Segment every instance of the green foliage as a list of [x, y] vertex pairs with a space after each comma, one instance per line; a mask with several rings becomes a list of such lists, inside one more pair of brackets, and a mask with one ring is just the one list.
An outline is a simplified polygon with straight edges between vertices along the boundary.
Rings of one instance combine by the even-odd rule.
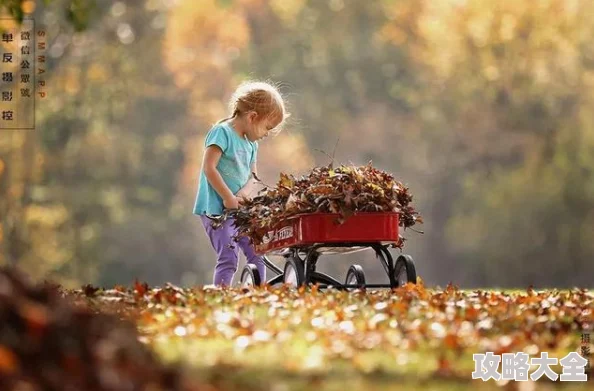
[[18, 22], [21, 23], [24, 17], [24, 13], [21, 6], [24, 0], [5, 0], [0, 2], [0, 6], [3, 6], [8, 12], [11, 17]]
[[95, 0], [72, 0], [70, 4], [66, 7], [66, 14], [67, 20], [71, 23], [75, 30], [79, 32], [85, 30], [89, 25], [90, 21], [93, 17], [93, 13], [96, 9], [96, 4]]
[[[56, 7], [61, 7], [67, 20], [74, 30], [79, 32], [87, 29], [91, 20], [97, 17], [97, 7], [96, 0], [43, 0], [43, 6], [49, 6], [56, 5]], [[20, 24], [26, 15], [24, 4], [28, 0], [0, 0], [0, 7], [4, 8], [12, 18]]]

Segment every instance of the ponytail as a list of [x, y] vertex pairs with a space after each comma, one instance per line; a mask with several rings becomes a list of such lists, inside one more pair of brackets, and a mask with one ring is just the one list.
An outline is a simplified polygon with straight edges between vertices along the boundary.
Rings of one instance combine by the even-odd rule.
[[232, 119], [236, 118], [239, 114], [240, 113], [238, 108], [236, 108], [233, 112], [233, 114], [229, 117], [220, 120], [215, 124], [219, 124]]

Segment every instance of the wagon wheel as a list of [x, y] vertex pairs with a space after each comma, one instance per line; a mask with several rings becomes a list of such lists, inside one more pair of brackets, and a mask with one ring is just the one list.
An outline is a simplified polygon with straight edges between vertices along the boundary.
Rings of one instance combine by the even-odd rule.
[[409, 255], [405, 255], [403, 254], [398, 257], [395, 264], [394, 271], [394, 279], [398, 287], [402, 287], [404, 285], [409, 282], [415, 284], [417, 277], [416, 271], [412, 257]]
[[366, 283], [365, 275], [362, 266], [355, 264], [350, 266], [347, 273], [345, 281], [345, 285], [357, 285], [358, 288], [364, 288]]
[[252, 264], [246, 264], [242, 271], [240, 282], [240, 286], [249, 288], [255, 286], [261, 286], [261, 279], [260, 274], [256, 266]]
[[292, 257], [287, 257], [287, 261], [284, 266], [283, 283], [287, 284], [293, 287], [299, 287], [305, 283], [305, 276], [304, 265], [302, 260], [295, 256], [290, 256]]

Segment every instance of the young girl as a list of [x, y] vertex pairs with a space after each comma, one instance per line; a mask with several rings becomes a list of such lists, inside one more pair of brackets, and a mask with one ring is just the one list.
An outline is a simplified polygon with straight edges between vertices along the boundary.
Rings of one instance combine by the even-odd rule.
[[255, 183], [251, 173], [257, 174], [256, 164], [258, 148], [257, 141], [273, 133], [280, 131], [280, 126], [288, 116], [283, 100], [277, 89], [268, 83], [258, 82], [249, 82], [241, 85], [234, 94], [230, 102], [231, 116], [221, 120], [210, 129], [205, 139], [205, 149], [197, 194], [193, 213], [200, 216], [203, 225], [217, 255], [217, 262], [214, 274], [214, 284], [230, 286], [238, 265], [238, 246], [242, 249], [248, 263], [255, 264], [258, 269], [262, 283], [266, 281], [266, 268], [262, 258], [256, 255], [247, 237], [242, 237], [236, 245], [232, 238], [236, 233], [236, 228], [233, 224], [233, 220], [229, 219], [218, 229], [212, 229], [212, 222], [206, 215], [221, 215], [224, 208], [237, 208], [242, 198], [249, 196]]

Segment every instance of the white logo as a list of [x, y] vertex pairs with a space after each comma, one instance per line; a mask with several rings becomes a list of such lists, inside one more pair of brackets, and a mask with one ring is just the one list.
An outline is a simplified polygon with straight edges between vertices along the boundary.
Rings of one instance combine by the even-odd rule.
[[277, 232], [275, 240], [282, 240], [287, 239], [293, 237], [293, 227], [291, 226], [286, 226], [288, 227], [284, 227]]
[[263, 244], [267, 244], [271, 242], [274, 242], [291, 238], [294, 236], [293, 230], [293, 226], [284, 227], [277, 231], [270, 231], [265, 235], [264, 235], [262, 240]]
[[264, 235], [262, 240], [263, 244], [267, 244], [268, 243], [272, 240], [274, 232], [275, 231], [267, 231], [269, 232], [265, 235]]

